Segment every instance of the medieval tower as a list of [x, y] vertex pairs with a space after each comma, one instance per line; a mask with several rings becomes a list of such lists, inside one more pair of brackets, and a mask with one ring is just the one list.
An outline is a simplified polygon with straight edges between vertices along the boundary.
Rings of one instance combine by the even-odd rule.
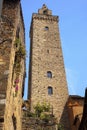
[[29, 69], [30, 67], [29, 76], [29, 96], [28, 96], [31, 103], [31, 110], [33, 110], [33, 107], [39, 102], [41, 103], [45, 101], [46, 102], [50, 103], [51, 107], [52, 105], [54, 115], [57, 117], [58, 122], [64, 124], [65, 128], [64, 130], [69, 130], [69, 126], [68, 117], [67, 111], [66, 104], [68, 97], [67, 83], [66, 78], [64, 64], [60, 38], [58, 22], [59, 22], [59, 18], [58, 16], [54, 16], [52, 15], [52, 11], [47, 8], [44, 4], [42, 8], [38, 10], [38, 13], [34, 13], [32, 16], [31, 26], [30, 31], [30, 64]]
[[[81, 118], [82, 111], [83, 107], [83, 98], [78, 96], [70, 96], [68, 100], [68, 92], [65, 71], [63, 57], [60, 38], [58, 22], [60, 17], [52, 15], [52, 11], [48, 9], [44, 4], [42, 8], [38, 10], [38, 13], [33, 13], [30, 30], [30, 56], [29, 77], [28, 100], [23, 101], [24, 84], [25, 76], [25, 58], [26, 54], [25, 45], [25, 31], [23, 18], [20, 0], [0, 0], [0, 130], [38, 130], [42, 129], [45, 130], [59, 130], [59, 125], [63, 125], [65, 130], [78, 130]], [[45, 115], [49, 114], [50, 119], [44, 121], [45, 118], [41, 119], [35, 112], [34, 106], [38, 103], [42, 104], [46, 102], [46, 103], [50, 104], [50, 109], [49, 113], [45, 113], [48, 111], [43, 111]]]
[[25, 72], [25, 45], [24, 28], [24, 24], [23, 20], [21, 7], [20, 2], [20, 0], [0, 0], [0, 130], [21, 130], [21, 113], [22, 101], [23, 91]]

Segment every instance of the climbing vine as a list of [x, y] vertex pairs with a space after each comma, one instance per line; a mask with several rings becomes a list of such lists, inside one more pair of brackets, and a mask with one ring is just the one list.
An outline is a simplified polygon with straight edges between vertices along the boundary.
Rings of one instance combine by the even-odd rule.
[[19, 89], [19, 84], [18, 86], [19, 80], [19, 75], [21, 71], [22, 65], [21, 63], [22, 59], [25, 59], [26, 53], [26, 52], [24, 44], [23, 46], [19, 38], [16, 38], [15, 43], [14, 41], [15, 52], [15, 56], [14, 65], [14, 69], [16, 76], [14, 83], [15, 91], [15, 95], [16, 97]]

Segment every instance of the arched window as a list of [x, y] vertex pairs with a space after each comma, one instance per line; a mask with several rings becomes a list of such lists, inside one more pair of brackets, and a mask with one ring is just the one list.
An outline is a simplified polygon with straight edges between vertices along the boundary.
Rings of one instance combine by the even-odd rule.
[[52, 95], [53, 93], [53, 89], [50, 85], [48, 88], [48, 95]]
[[44, 30], [47, 30], [45, 31], [49, 30], [49, 27], [48, 26], [45, 26]]
[[52, 72], [51, 71], [47, 71], [47, 76], [48, 78], [52, 78]]
[[45, 10], [44, 9], [43, 14], [47, 14], [48, 12], [49, 11]]

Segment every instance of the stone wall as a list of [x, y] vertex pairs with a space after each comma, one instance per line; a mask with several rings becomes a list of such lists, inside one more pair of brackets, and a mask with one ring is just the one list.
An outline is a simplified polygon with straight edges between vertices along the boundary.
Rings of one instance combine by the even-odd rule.
[[[5, 113], [3, 113], [4, 119], [4, 125], [3, 130], [12, 130], [16, 129], [17, 130], [21, 130], [21, 112], [22, 98], [22, 94], [25, 70], [25, 63], [24, 58], [21, 58], [20, 65], [21, 63], [21, 69], [19, 74], [16, 73], [15, 68], [16, 57], [17, 45], [15, 48], [15, 42], [17, 38], [20, 39], [21, 44], [25, 47], [24, 29], [24, 25], [23, 21], [22, 12], [19, 0], [13, 1], [15, 0], [4, 0], [3, 5], [1, 17], [0, 22], [1, 27], [0, 30], [0, 81], [0, 108], [4, 103], [4, 107]], [[18, 78], [18, 82], [16, 84], [15, 82], [16, 78]], [[3, 99], [3, 104], [2, 102]], [[17, 85], [17, 88], [16, 87]], [[17, 93], [16, 91], [17, 90]]]
[[83, 112], [84, 98], [79, 96], [75, 96], [74, 95], [70, 96], [67, 104], [68, 106], [68, 111], [69, 115], [70, 125], [71, 130], [78, 130], [82, 117], [83, 113]]
[[22, 130], [57, 130], [57, 125], [56, 125], [52, 123], [48, 123], [40, 121], [39, 120], [34, 118], [31, 118], [27, 117], [29, 118], [24, 118], [22, 119], [23, 127], [22, 125]]
[[[48, 14], [39, 14], [33, 14], [32, 18], [30, 34], [31, 43], [30, 62], [30, 66], [29, 93], [29, 97], [31, 104], [31, 110], [33, 110], [33, 106], [38, 102], [42, 103], [43, 102], [48, 102], [53, 108], [53, 112], [56, 117], [57, 117], [58, 123], [64, 124], [65, 130], [69, 130], [69, 124], [67, 110], [66, 104], [68, 97], [67, 83], [66, 80], [64, 64], [62, 51], [61, 46], [59, 30], [58, 24], [58, 20], [59, 20], [57, 16], [50, 15], [48, 10], [47, 12]], [[53, 90], [52, 94], [48, 94], [48, 87], [51, 86], [52, 90]], [[50, 79], [47, 75], [47, 72], [51, 72], [52, 76]], [[43, 7], [42, 10], [43, 12]]]

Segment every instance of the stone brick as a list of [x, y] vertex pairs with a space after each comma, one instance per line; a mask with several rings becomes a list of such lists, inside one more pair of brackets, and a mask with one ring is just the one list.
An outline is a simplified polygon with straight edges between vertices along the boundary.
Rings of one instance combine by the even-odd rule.
[[[22, 58], [20, 63], [21, 65], [21, 70], [19, 74], [18, 75], [19, 80], [18, 87], [18, 91], [16, 96], [15, 83], [15, 82], [17, 75], [17, 74], [15, 71], [15, 63], [16, 51], [17, 51], [14, 44], [17, 37], [17, 32], [18, 28], [20, 28], [19, 35], [18, 39], [19, 38], [21, 42], [21, 44], [25, 47], [24, 25], [23, 20], [22, 12], [20, 2], [20, 0], [3, 0], [2, 11], [1, 9], [0, 18], [0, 113], [2, 112], [3, 120], [3, 124], [1, 121], [0, 124], [0, 130], [2, 129], [5, 130], [14, 130], [16, 126], [16, 130], [20, 130], [22, 129], [21, 125], [21, 112], [23, 87], [24, 83], [25, 67], [25, 59]], [[1, 108], [2, 105], [2, 110]], [[0, 118], [1, 120], [1, 115]], [[15, 120], [16, 122], [13, 121]], [[3, 112], [1, 111], [3, 110]]]

